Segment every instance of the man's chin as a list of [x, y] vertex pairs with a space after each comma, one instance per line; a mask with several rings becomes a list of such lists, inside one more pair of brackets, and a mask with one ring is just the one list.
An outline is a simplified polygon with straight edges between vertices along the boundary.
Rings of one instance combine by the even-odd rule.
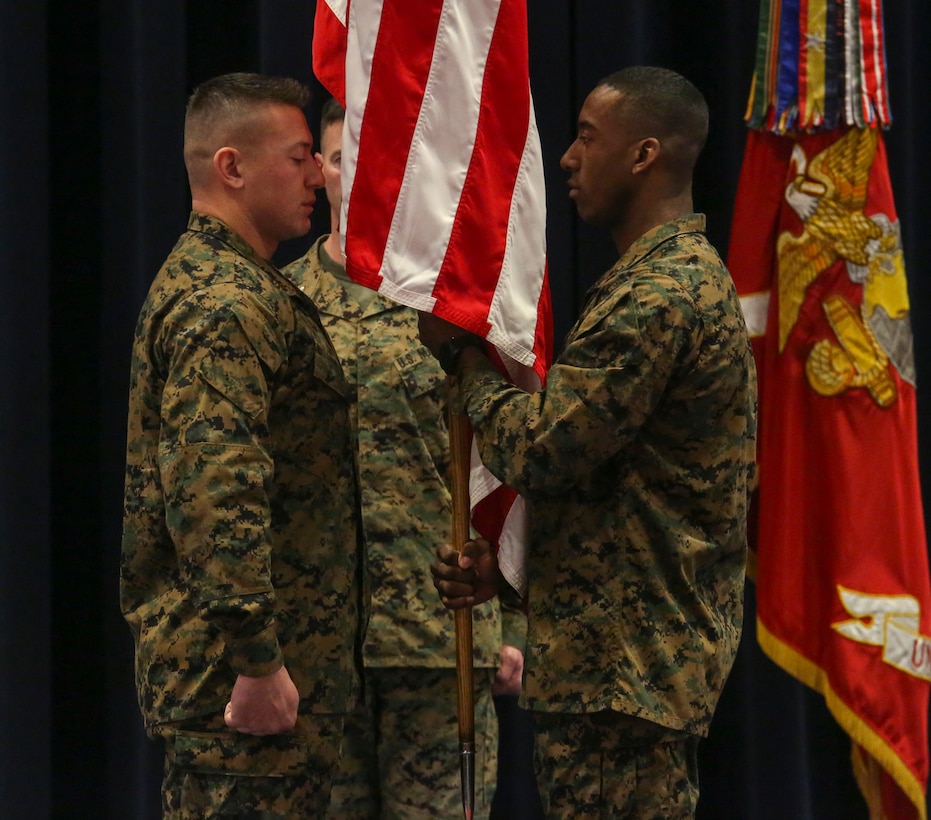
[[283, 237], [282, 241], [293, 239], [297, 239], [307, 235], [311, 228], [312, 224], [309, 216], [307, 219], [295, 224], [292, 228], [290, 233], [287, 237]]

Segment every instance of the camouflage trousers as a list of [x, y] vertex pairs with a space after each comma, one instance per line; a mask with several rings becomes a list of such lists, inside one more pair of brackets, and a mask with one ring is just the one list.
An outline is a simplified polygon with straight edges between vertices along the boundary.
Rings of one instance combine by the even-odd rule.
[[297, 818], [324, 818], [333, 779], [338, 763], [344, 715], [300, 715], [294, 731], [283, 735], [253, 736], [234, 732], [225, 727], [222, 714], [214, 717], [162, 727], [166, 758], [162, 795], [164, 820], [203, 820], [207, 818], [236, 818], [240, 820], [293, 820]]
[[[366, 668], [365, 673], [365, 704], [347, 718], [340, 771], [331, 795], [330, 820], [375, 820], [379, 818], [410, 820], [417, 818], [462, 818], [462, 808], [455, 668]], [[488, 817], [496, 782], [498, 729], [491, 688], [493, 669], [474, 669], [475, 748], [475, 820]]]
[[600, 712], [588, 714], [546, 713], [534, 711], [535, 736], [535, 773], [546, 818], [573, 820], [577, 818], [643, 820], [684, 820], [694, 817], [698, 797], [697, 738], [614, 712]]

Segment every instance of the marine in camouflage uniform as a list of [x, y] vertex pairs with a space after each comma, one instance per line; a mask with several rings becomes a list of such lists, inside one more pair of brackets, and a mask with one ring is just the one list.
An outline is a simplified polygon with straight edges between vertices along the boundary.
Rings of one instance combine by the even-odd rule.
[[[549, 817], [688, 818], [694, 814], [698, 793], [696, 754], [698, 738], [705, 735], [737, 650], [741, 628], [746, 549], [746, 516], [754, 469], [756, 416], [755, 373], [751, 348], [733, 282], [704, 233], [704, 216], [686, 213], [625, 242], [621, 230], [614, 234], [622, 257], [594, 286], [548, 377], [545, 391], [529, 395], [509, 386], [483, 356], [465, 350], [457, 362], [462, 396], [486, 467], [530, 500], [532, 529], [528, 562], [529, 620], [522, 703], [534, 713], [537, 731], [536, 766], [539, 790]], [[592, 141], [595, 153], [606, 130], [624, 127], [613, 120], [618, 92], [603, 85], [588, 99], [580, 117], [580, 139]], [[578, 171], [591, 157], [567, 153], [562, 162], [572, 173], [581, 215], [603, 216], [593, 206], [593, 178]]]
[[[193, 211], [188, 226], [154, 280], [138, 320], [132, 354], [120, 591], [122, 610], [135, 637], [138, 698], [148, 734], [163, 741], [167, 760], [162, 803], [165, 817], [320, 817], [325, 809], [338, 758], [343, 718], [358, 697], [360, 633], [364, 608], [357, 493], [349, 415], [349, 387], [313, 303], [223, 220]], [[310, 138], [297, 103], [268, 114], [269, 152], [277, 151], [283, 135], [287, 149], [270, 161], [285, 169], [281, 208], [291, 223], [277, 230], [307, 230], [315, 180], [322, 179], [308, 151], [304, 170], [293, 164], [292, 134]], [[296, 723], [291, 731], [272, 734], [246, 727], [233, 729], [234, 684], [279, 680], [284, 669], [296, 688]], [[243, 174], [244, 184], [264, 197], [265, 180]], [[264, 85], [247, 77], [230, 85]]]
[[[378, 818], [456, 817], [461, 814], [455, 663], [455, 633], [452, 615], [440, 603], [428, 569], [437, 545], [451, 541], [451, 496], [447, 484], [450, 456], [444, 413], [444, 375], [433, 356], [419, 341], [416, 312], [349, 280], [344, 267], [327, 254], [325, 235], [299, 260], [284, 270], [316, 302], [352, 388], [364, 530], [372, 595], [372, 612], [364, 646], [366, 701], [347, 722], [340, 775], [331, 796], [330, 818]], [[475, 818], [487, 817], [495, 787], [498, 731], [490, 685], [502, 642], [502, 617], [496, 600], [473, 610], [474, 690], [476, 751]], [[510, 635], [509, 640], [522, 646], [522, 639]]]

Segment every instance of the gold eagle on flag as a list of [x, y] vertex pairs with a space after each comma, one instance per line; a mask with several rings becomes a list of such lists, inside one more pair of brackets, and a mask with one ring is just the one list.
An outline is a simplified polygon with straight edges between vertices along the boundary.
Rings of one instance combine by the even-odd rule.
[[864, 287], [864, 298], [859, 309], [838, 293], [829, 294], [821, 303], [835, 338], [817, 341], [808, 356], [805, 369], [810, 385], [821, 395], [832, 396], [854, 387], [867, 388], [877, 404], [885, 408], [894, 402], [898, 391], [890, 370], [891, 359], [906, 379], [913, 366], [907, 294], [899, 226], [882, 213], [867, 217], [864, 211], [878, 137], [874, 129], [851, 129], [809, 161], [801, 144], [795, 143], [790, 161], [793, 174], [785, 189], [785, 199], [805, 226], [798, 237], [785, 230], [777, 241], [779, 308], [779, 350], [781, 354], [797, 320], [809, 286], [839, 259], [844, 259], [850, 279]]

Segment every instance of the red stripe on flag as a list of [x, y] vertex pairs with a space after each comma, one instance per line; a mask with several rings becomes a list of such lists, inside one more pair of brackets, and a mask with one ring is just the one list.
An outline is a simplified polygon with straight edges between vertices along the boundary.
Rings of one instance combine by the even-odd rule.
[[552, 310], [547, 262], [545, 269], [542, 288], [537, 307], [537, 318], [534, 342], [534, 351], [537, 355], [533, 368], [540, 380], [541, 387], [546, 385], [546, 374], [553, 358], [553, 338], [554, 334], [552, 314]]
[[417, 5], [417, 13], [404, 12], [406, 3], [386, 3], [383, 7], [372, 62], [370, 86], [359, 138], [358, 158], [345, 234], [345, 247], [350, 273], [354, 279], [374, 289], [380, 286], [382, 278], [379, 274], [398, 196], [405, 174], [409, 153], [433, 59], [433, 49], [443, 5], [442, 0], [422, 0]]
[[494, 491], [476, 503], [472, 510], [472, 523], [476, 530], [492, 543], [496, 544], [500, 543], [504, 523], [508, 513], [518, 494], [506, 485], [502, 485]]
[[313, 31], [312, 58], [313, 71], [325, 88], [345, 107], [345, 61], [347, 50], [347, 29], [344, 21], [339, 19], [325, 0], [317, 0]]
[[[437, 304], [434, 313], [458, 325], [468, 327], [488, 312], [505, 256], [511, 200], [528, 132], [530, 112], [529, 83], [520, 80], [528, 75], [527, 52], [513, 47], [513, 41], [524, 42], [527, 37], [526, 7], [520, 2], [502, 0], [486, 62], [482, 88], [482, 98], [474, 146], [446, 254], [433, 291]], [[484, 336], [488, 329], [472, 328]]]

